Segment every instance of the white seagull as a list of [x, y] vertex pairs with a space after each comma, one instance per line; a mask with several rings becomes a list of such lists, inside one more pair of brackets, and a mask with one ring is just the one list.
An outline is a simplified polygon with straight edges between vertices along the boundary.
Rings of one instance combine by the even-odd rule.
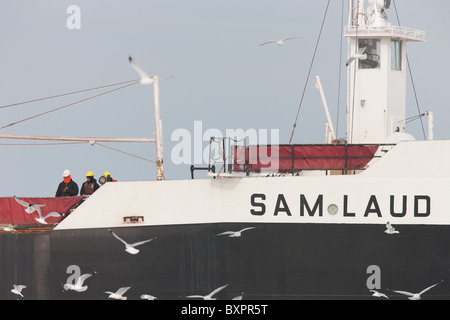
[[146, 300], [156, 300], [157, 298], [157, 297], [147, 294], [142, 294], [140, 297], [141, 299]]
[[391, 227], [393, 226], [389, 223], [391, 222], [387, 222], [386, 226], [386, 230], [384, 232], [388, 234], [395, 234], [397, 233], [398, 235], [399, 231], [396, 231], [394, 227]]
[[93, 275], [92, 273], [88, 273], [81, 275], [77, 280], [77, 281], [75, 285], [68, 282], [63, 286], [66, 291], [71, 290], [78, 292], [83, 292], [87, 290], [88, 286], [83, 286], [83, 284], [85, 280]]
[[119, 240], [123, 243], [125, 244], [125, 251], [131, 254], [136, 254], [140, 251], [137, 249], [133, 247], [140, 245], [141, 245], [150, 241], [154, 240], [155, 238], [150, 239], [129, 244], [114, 233], [113, 231], [109, 230], [115, 238]]
[[243, 300], [243, 297], [244, 293], [241, 293], [241, 294], [231, 299], [234, 300]]
[[17, 230], [12, 226], [11, 225], [9, 226], [4, 226], [0, 227], [0, 229], [6, 232], [10, 232], [15, 231]]
[[372, 296], [375, 297], [379, 297], [377, 298], [383, 297], [387, 299], [390, 299], [387, 297], [388, 296], [375, 290], [370, 290], [368, 291], [373, 292]]
[[229, 237], [241, 237], [242, 233], [243, 232], [247, 230], [253, 229], [257, 227], [249, 227], [238, 231], [229, 231], [223, 232], [219, 234], [217, 234], [217, 236], [224, 235], [229, 235]]
[[24, 285], [18, 285], [14, 284], [13, 287], [13, 289], [11, 289], [11, 292], [15, 294], [19, 295], [23, 297], [22, 293], [20, 292], [25, 288], [27, 287]]
[[103, 292], [109, 294], [108, 298], [119, 300], [127, 300], [127, 297], [124, 297], [123, 295], [126, 291], [130, 289], [130, 287], [123, 287], [119, 289], [118, 288], [117, 292], [116, 292], [107, 291]]
[[63, 215], [57, 212], [51, 212], [44, 216], [43, 217], [40, 211], [38, 211], [39, 215], [39, 218], [35, 218], [36, 221], [42, 224], [48, 224], [45, 220], [49, 217], [60, 217]]
[[14, 199], [20, 204], [25, 207], [26, 207], [25, 212], [28, 212], [26, 213], [30, 214], [35, 211], [37, 211], [39, 214], [40, 216], [41, 212], [41, 207], [46, 206], [44, 205], [34, 204], [28, 203], [14, 196]]
[[144, 70], [142, 70], [131, 56], [128, 57], [129, 61], [132, 67], [140, 76], [141, 77], [140, 82], [142, 84], [151, 84], [155, 81], [154, 80], [152, 75], [148, 75]]
[[347, 62], [346, 65], [347, 67], [353, 60], [357, 59], [361, 59], [363, 60], [367, 59], [367, 54], [364, 54], [364, 53], [367, 48], [368, 47], [363, 47], [358, 49], [358, 53], [355, 54], [350, 57]]
[[268, 44], [269, 44], [273, 43], [278, 45], [281, 46], [285, 45], [285, 41], [292, 39], [299, 39], [299, 37], [288, 37], [284, 38], [280, 40], [272, 40], [265, 42], [259, 45], [262, 46]]
[[204, 300], [216, 300], [216, 298], [213, 298], [214, 295], [229, 285], [227, 284], [223, 286], [216, 289], [207, 295], [205, 296], [199, 295], [195, 295], [185, 296], [188, 298], [202, 298]]
[[408, 299], [413, 300], [419, 300], [421, 299], [421, 295], [423, 294], [432, 288], [444, 281], [442, 280], [437, 283], [425, 289], [418, 293], [411, 293], [406, 291], [392, 290], [391, 291], [408, 296]]

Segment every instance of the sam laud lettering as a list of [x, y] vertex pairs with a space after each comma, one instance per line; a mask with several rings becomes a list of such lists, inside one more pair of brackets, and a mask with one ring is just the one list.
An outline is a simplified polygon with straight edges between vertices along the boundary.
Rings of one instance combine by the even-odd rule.
[[339, 201], [332, 202], [327, 200], [324, 194], [311, 195], [299, 194], [296, 199], [289, 198], [284, 194], [276, 194], [254, 193], [250, 195], [250, 214], [256, 216], [271, 215], [278, 216], [322, 217], [326, 214], [331, 215], [339, 215], [343, 217], [354, 217], [358, 216], [367, 217], [396, 217], [400, 218], [409, 215], [420, 218], [430, 216], [431, 212], [431, 197], [427, 195], [405, 195], [401, 196], [391, 195], [387, 196], [371, 195], [364, 197], [359, 196], [355, 199], [349, 195], [345, 194], [341, 196]]

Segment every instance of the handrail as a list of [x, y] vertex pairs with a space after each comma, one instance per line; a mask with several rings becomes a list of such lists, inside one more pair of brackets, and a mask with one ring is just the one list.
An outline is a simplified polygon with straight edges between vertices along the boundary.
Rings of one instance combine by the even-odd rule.
[[[248, 154], [245, 158], [245, 163], [242, 157], [238, 157], [239, 150], [235, 150], [235, 155], [233, 171], [242, 173], [263, 172], [295, 173], [306, 170], [364, 170], [366, 165], [374, 158], [379, 158], [375, 155], [380, 145], [378, 144], [345, 144], [341, 145], [319, 144], [306, 144], [304, 145], [285, 145], [269, 146], [263, 145], [251, 146], [239, 151]], [[272, 154], [273, 148], [276, 148], [283, 153], [273, 156]], [[264, 156], [260, 156], [259, 149], [260, 147], [267, 148], [264, 152]], [[272, 166], [264, 166], [269, 163]], [[290, 167], [287, 166], [290, 162]]]
[[376, 27], [368, 26], [346, 26], [344, 29], [344, 36], [347, 37], [388, 37], [386, 36], [395, 37], [400, 37], [408, 40], [424, 42], [425, 40], [426, 32], [424, 31], [411, 28], [395, 26]]

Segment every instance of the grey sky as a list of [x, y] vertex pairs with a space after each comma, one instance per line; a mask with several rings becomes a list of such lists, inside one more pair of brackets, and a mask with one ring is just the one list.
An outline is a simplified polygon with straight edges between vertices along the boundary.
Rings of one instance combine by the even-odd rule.
[[[178, 143], [170, 140], [173, 130], [184, 128], [193, 133], [194, 121], [202, 120], [203, 130], [215, 128], [223, 132], [227, 129], [280, 129], [280, 143], [288, 143], [326, 6], [328, 0], [229, 0], [225, 1], [197, 0], [70, 1], [60, 0], [0, 0], [0, 38], [2, 42], [0, 65], [0, 106], [139, 78], [126, 60], [130, 53], [144, 70], [162, 77], [174, 77], [160, 82], [161, 110], [164, 131], [165, 179], [190, 179], [189, 165], [174, 165], [170, 157], [172, 148]], [[155, 179], [155, 165], [96, 145], [83, 144], [50, 146], [1, 146], [0, 196], [53, 196], [64, 170], [70, 168], [74, 180], [81, 186], [86, 172], [92, 169], [97, 179], [106, 170], [119, 181]], [[128, 88], [0, 130], [0, 134], [16, 134], [65, 136], [153, 137], [153, 95], [151, 86], [134, 85]], [[449, 139], [449, 91], [450, 68], [447, 58], [450, 46], [449, 2], [444, 0], [423, 1], [415, 0], [395, 0], [402, 25], [427, 31], [427, 43], [409, 43], [409, 56], [421, 110], [432, 110], [435, 115], [435, 139]], [[320, 75], [334, 122], [337, 114], [341, 0], [332, 0], [294, 137], [293, 143], [323, 143], [326, 120], [319, 94], [315, 87], [314, 75]], [[101, 90], [35, 103], [0, 109], [0, 126], [91, 96]], [[117, 143], [106, 145], [149, 159], [155, 159], [154, 144], [130, 144]], [[339, 137], [345, 137], [346, 45], [345, 39], [342, 71]], [[81, 30], [68, 30], [66, 8], [74, 3], [81, 8]], [[417, 115], [417, 110], [408, 75], [407, 117]], [[288, 36], [300, 36], [283, 47], [258, 45], [264, 41], [279, 39]], [[420, 122], [416, 121], [406, 129], [418, 139], [423, 139]], [[387, 12], [390, 22], [397, 24], [393, 4]], [[16, 140], [0, 140], [0, 144], [32, 142]]]

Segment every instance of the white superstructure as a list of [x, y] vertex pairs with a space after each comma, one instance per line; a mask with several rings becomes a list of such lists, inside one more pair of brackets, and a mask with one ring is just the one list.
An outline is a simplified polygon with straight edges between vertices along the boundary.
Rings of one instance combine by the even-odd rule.
[[384, 143], [389, 136], [396, 132], [405, 132], [406, 96], [406, 42], [425, 42], [425, 32], [409, 28], [394, 26], [387, 22], [385, 10], [391, 1], [383, 0], [368, 0], [368, 10], [364, 11], [364, 0], [354, 0], [352, 17], [349, 26], [345, 28], [344, 36], [349, 37], [349, 45], [347, 115], [347, 136], [348, 143]]

